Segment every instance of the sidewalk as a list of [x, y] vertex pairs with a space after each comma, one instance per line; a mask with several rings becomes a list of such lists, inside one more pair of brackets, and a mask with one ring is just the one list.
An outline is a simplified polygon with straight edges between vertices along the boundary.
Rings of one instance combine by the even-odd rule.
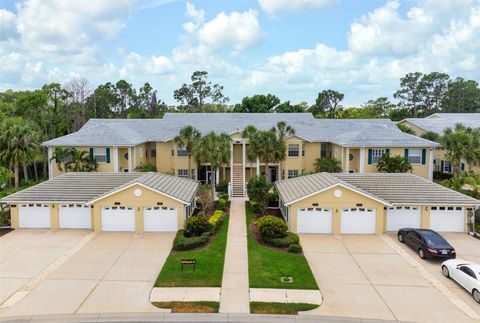
[[245, 199], [241, 198], [232, 198], [230, 208], [230, 215], [227, 242], [220, 300], [220, 313], [250, 313], [249, 281], [248, 272], [247, 234], [246, 229]]

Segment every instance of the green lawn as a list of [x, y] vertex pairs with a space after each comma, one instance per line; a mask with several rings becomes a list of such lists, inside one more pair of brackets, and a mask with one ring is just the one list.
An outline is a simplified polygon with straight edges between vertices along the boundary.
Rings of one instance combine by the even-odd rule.
[[320, 306], [315, 304], [297, 303], [280, 303], [270, 302], [272, 303], [264, 302], [250, 302], [250, 312], [253, 314], [274, 314], [293, 315], [297, 315], [299, 311], [307, 311], [312, 310]]
[[203, 301], [191, 302], [187, 302], [173, 301], [171, 302], [153, 302], [152, 304], [157, 307], [167, 309], [171, 309], [173, 313], [218, 313], [219, 309], [219, 302]]
[[[275, 250], [260, 244], [256, 241], [249, 227], [252, 217], [252, 212], [247, 201], [246, 206], [248, 233], [248, 249], [249, 271], [249, 282], [250, 288], [275, 288], [298, 289], [318, 289], [318, 286], [314, 278], [306, 259], [303, 254], [294, 254], [279, 250]], [[281, 277], [289, 276], [293, 278], [293, 282], [289, 283], [281, 282]]]
[[[227, 214], [224, 219], [222, 226], [216, 235], [206, 246], [198, 249], [187, 251], [171, 251], [155, 283], [155, 287], [220, 287], [222, 281], [226, 242], [227, 238], [229, 218]], [[193, 271], [193, 266], [185, 266], [184, 270], [182, 273], [180, 262], [181, 258], [196, 258], [197, 262], [195, 271]]]

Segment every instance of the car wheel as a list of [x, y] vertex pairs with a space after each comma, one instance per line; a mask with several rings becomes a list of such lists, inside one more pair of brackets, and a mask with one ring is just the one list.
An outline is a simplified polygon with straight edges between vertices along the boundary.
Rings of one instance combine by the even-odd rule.
[[421, 259], [425, 259], [425, 255], [423, 249], [419, 249], [418, 252], [418, 254]]
[[472, 293], [474, 300], [478, 303], [480, 303], [480, 291], [479, 291], [476, 289], [474, 289]]
[[442, 265], [442, 272], [445, 277], [449, 278], [450, 276], [449, 277], [449, 272], [448, 268], [444, 265], [443, 267]]
[[399, 233], [401, 234], [398, 234], [398, 238], [399, 242], [404, 243], [403, 234]]

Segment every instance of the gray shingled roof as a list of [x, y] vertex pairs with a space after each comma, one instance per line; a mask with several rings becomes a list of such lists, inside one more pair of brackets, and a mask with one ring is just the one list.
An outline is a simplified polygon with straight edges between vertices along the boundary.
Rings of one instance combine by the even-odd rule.
[[8, 196], [0, 200], [0, 202], [10, 203], [13, 202], [67, 202], [86, 203], [135, 183], [139, 183], [173, 197], [187, 203], [191, 201], [195, 194], [199, 184], [190, 180], [159, 173], [114, 173], [104, 172], [94, 173], [70, 172], [62, 175], [34, 186]]
[[407, 118], [403, 120], [408, 122], [426, 131], [430, 131], [442, 135], [445, 129], [450, 128], [454, 128], [457, 123], [461, 123], [467, 127], [476, 128], [480, 128], [480, 113], [439, 113], [431, 116], [427, 118]]
[[275, 186], [285, 204], [288, 204], [294, 201], [325, 189], [338, 183], [346, 183], [357, 190], [368, 194], [393, 205], [480, 205], [480, 201], [419, 177], [412, 174], [395, 174], [375, 173], [355, 174], [339, 173], [335, 174], [319, 173], [318, 174], [308, 175], [276, 182]]

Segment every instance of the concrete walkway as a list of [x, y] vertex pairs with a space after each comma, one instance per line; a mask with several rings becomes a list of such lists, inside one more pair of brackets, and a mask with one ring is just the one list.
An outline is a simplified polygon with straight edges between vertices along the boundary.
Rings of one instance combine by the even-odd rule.
[[246, 226], [245, 199], [241, 198], [233, 198], [231, 201], [228, 233], [224, 268], [220, 300], [220, 313], [250, 313], [250, 308], [248, 266], [247, 237]]

